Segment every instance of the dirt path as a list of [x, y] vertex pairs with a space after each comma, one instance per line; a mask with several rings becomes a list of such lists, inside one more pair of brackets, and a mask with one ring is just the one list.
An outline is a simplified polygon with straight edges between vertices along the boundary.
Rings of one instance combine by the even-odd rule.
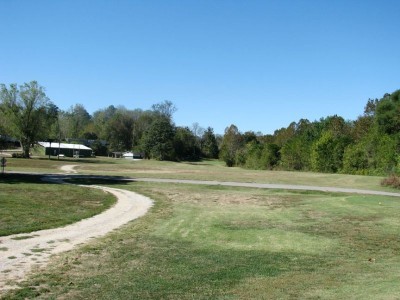
[[60, 228], [38, 231], [27, 234], [20, 234], [3, 237], [0, 237], [0, 292], [13, 287], [12, 282], [17, 282], [23, 279], [26, 274], [35, 267], [42, 267], [47, 263], [51, 255], [72, 249], [75, 246], [89, 241], [90, 239], [101, 236], [145, 214], [152, 205], [152, 201], [147, 197], [128, 191], [119, 189], [104, 187], [91, 186], [91, 188], [99, 188], [116, 196], [118, 200], [115, 206], [104, 212], [91, 218], [85, 219], [71, 225]]
[[79, 166], [77, 165], [65, 165], [60, 167], [60, 170], [68, 174], [74, 173], [75, 174], [78, 172], [74, 169]]

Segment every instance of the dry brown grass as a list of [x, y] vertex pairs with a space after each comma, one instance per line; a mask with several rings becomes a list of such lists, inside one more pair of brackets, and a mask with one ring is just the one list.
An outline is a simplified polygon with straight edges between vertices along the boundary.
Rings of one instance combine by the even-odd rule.
[[381, 181], [381, 185], [398, 189], [400, 188], [400, 177], [394, 174], [393, 174], [386, 178]]

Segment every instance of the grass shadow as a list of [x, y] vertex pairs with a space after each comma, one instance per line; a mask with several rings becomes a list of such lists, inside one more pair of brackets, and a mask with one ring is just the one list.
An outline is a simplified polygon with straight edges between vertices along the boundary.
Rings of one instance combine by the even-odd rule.
[[61, 180], [68, 183], [86, 185], [99, 185], [103, 184], [108, 185], [117, 185], [126, 184], [135, 181], [123, 176], [104, 176], [82, 175], [66, 174], [58, 175], [52, 174], [36, 174], [14, 173], [5, 173], [0, 175], [0, 184], [28, 184], [26, 183], [35, 184], [60, 184], [55, 181], [47, 181], [42, 179], [45, 177], [56, 180], [60, 179]]
[[202, 166], [215, 166], [216, 164], [215, 159], [201, 158], [197, 159], [189, 159], [181, 161], [179, 162], [183, 164]]
[[43, 175], [32, 174], [14, 173], [3, 173], [5, 174], [0, 174], [0, 184], [16, 184], [27, 183], [44, 184], [48, 184], [48, 183], [41, 180], [43, 176]]
[[68, 183], [84, 185], [125, 185], [134, 182], [134, 180], [129, 178], [130, 177], [118, 176], [107, 176], [77, 175], [70, 175], [69, 178], [62, 180]]

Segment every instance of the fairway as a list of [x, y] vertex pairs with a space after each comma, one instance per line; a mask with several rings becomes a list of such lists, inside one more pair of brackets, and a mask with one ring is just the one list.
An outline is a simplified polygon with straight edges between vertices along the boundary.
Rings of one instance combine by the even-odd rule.
[[[20, 289], [8, 295], [12, 298], [21, 298], [128, 299], [282, 299], [295, 298], [324, 299], [353, 298], [374, 299], [380, 298], [393, 299], [399, 294], [400, 262], [398, 255], [400, 247], [398, 236], [400, 202], [396, 197], [374, 196], [302, 191], [268, 190], [252, 188], [145, 182], [132, 182], [111, 186], [141, 193], [155, 200], [155, 205], [147, 215], [108, 235], [80, 248], [53, 258], [45, 272], [35, 274], [22, 284]], [[143, 162], [139, 164], [116, 160], [114, 164], [133, 173], [147, 169], [159, 170], [167, 167], [168, 163]], [[212, 171], [215, 178], [224, 178], [226, 169], [216, 165], [199, 167], [201, 172]], [[169, 163], [171, 174], [179, 168], [193, 174], [198, 166]], [[104, 168], [105, 161], [98, 164], [92, 163], [81, 164], [76, 170]], [[246, 170], [228, 170], [237, 177], [250, 175]], [[297, 181], [301, 174], [285, 172], [293, 175], [292, 181]], [[339, 177], [334, 182], [343, 181]], [[102, 180], [97, 183], [107, 184]]]

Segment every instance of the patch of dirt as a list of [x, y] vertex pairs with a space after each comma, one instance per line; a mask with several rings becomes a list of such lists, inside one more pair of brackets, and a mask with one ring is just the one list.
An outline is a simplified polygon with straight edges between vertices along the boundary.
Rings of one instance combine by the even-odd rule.
[[[228, 205], [239, 205], [246, 204], [244, 205], [267, 206], [274, 209], [285, 207], [291, 207], [294, 203], [299, 202], [299, 198], [285, 195], [257, 195], [245, 193], [241, 193], [226, 191], [213, 191], [193, 192], [184, 192], [170, 191], [167, 195], [170, 201], [177, 202], [204, 204], [214, 203], [221, 206]], [[154, 188], [153, 191], [157, 191]]]
[[74, 169], [79, 166], [77, 165], [63, 165], [65, 166], [61, 166], [60, 169], [62, 171], [69, 174], [72, 173], [77, 174], [75, 173], [79, 173]]

